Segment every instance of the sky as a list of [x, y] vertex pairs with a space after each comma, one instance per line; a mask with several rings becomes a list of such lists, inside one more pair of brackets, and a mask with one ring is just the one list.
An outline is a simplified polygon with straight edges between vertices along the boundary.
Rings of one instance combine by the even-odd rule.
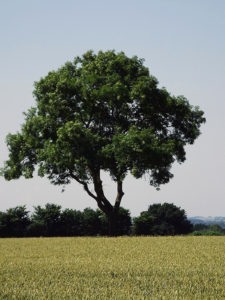
[[[6, 134], [18, 132], [24, 120], [23, 113], [36, 104], [32, 95], [34, 82], [45, 76], [49, 71], [57, 69], [68, 61], [72, 61], [75, 56], [81, 55], [91, 48], [95, 52], [113, 49], [118, 52], [123, 50], [128, 57], [136, 56], [145, 59], [145, 65], [159, 81], [159, 87], [165, 87], [173, 96], [184, 95], [193, 106], [198, 106], [204, 111], [207, 122], [201, 128], [201, 135], [194, 144], [186, 148], [187, 159], [182, 165], [174, 164], [172, 171], [174, 177], [168, 184], [161, 186], [160, 191], [156, 191], [149, 183], [147, 178], [137, 180], [128, 175], [123, 185], [125, 194], [121, 205], [130, 210], [132, 216], [136, 216], [154, 203], [173, 203], [185, 210], [188, 216], [225, 216], [225, 131], [225, 0], [219, 0], [116, 0], [112, 1], [106, 0], [60, 0], [0, 0], [0, 154], [0, 167], [8, 159], [8, 150], [5, 143]], [[95, 201], [88, 196], [80, 185], [74, 182], [67, 186], [65, 192], [61, 192], [61, 187], [51, 185], [48, 180], [34, 176], [33, 180], [22, 178], [7, 182], [0, 176], [0, 211], [20, 205], [26, 205], [30, 211], [37, 205], [43, 206], [48, 202], [60, 205], [64, 208], [78, 209], [82, 210], [86, 207], [96, 208]], [[116, 187], [107, 174], [103, 174], [104, 189], [111, 202], [116, 196]]]

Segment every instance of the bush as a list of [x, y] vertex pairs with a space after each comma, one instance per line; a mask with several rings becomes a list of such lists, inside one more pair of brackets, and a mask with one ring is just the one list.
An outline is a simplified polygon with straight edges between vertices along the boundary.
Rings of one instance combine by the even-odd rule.
[[203, 232], [199, 231], [195, 230], [197, 231], [193, 231], [193, 232], [189, 234], [192, 236], [202, 236], [203, 234]]
[[224, 235], [219, 232], [213, 231], [209, 230], [211, 231], [206, 231], [204, 235], [207, 236], [219, 236]]

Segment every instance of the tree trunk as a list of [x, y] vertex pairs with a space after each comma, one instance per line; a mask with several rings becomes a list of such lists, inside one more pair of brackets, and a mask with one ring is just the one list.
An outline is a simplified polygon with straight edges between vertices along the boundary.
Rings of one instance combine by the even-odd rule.
[[83, 185], [85, 190], [88, 194], [90, 196], [96, 201], [99, 208], [101, 210], [104, 212], [108, 220], [108, 223], [109, 227], [108, 232], [109, 236], [117, 236], [119, 232], [118, 227], [118, 219], [121, 200], [124, 194], [122, 187], [123, 183], [123, 181], [119, 178], [118, 177], [117, 186], [117, 194], [114, 207], [107, 199], [104, 194], [101, 177], [100, 176], [100, 168], [93, 168], [89, 167], [89, 170], [92, 177], [95, 191], [96, 195], [95, 195], [89, 190], [87, 182], [81, 180], [71, 172], [70, 173], [71, 177]]
[[109, 227], [108, 228], [108, 232], [109, 236], [113, 237], [118, 236], [118, 212], [116, 211], [112, 211], [111, 213], [107, 214], [108, 223]]
[[118, 236], [119, 232], [119, 230], [118, 226], [119, 226], [118, 222], [119, 212], [121, 200], [124, 194], [122, 187], [123, 182], [120, 180], [118, 180], [117, 183], [117, 196], [116, 198], [114, 207], [110, 210], [109, 214], [107, 214], [109, 225], [109, 236]]

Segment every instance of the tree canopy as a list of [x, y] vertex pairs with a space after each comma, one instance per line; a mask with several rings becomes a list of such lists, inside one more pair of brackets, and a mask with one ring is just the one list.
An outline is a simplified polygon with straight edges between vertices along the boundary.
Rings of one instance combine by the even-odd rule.
[[8, 209], [6, 212], [0, 212], [0, 237], [8, 237], [13, 236], [20, 237], [24, 235], [24, 232], [30, 223], [29, 215], [28, 214], [29, 212], [27, 211], [25, 206], [16, 206], [18, 207]]
[[[149, 183], [157, 188], [162, 184], [166, 183], [172, 178], [171, 167], [176, 160], [180, 163], [185, 162], [185, 145], [193, 143], [200, 133], [200, 126], [205, 121], [202, 111], [197, 107], [192, 107], [184, 96], [173, 97], [165, 88], [159, 88], [157, 79], [151, 75], [143, 60], [136, 57], [129, 58], [122, 52], [108, 51], [95, 54], [90, 50], [81, 57], [76, 57], [73, 62], [68, 62], [57, 70], [49, 72], [47, 76], [34, 83], [34, 93], [36, 104], [25, 115], [25, 122], [22, 126], [21, 131], [7, 136], [7, 143], [9, 151], [9, 159], [5, 163], [3, 171], [5, 179], [9, 180], [21, 177], [31, 178], [37, 165], [39, 176], [47, 176], [52, 183], [66, 185], [73, 179], [82, 184], [89, 196], [95, 199], [99, 208], [108, 216], [112, 228], [119, 210], [121, 200], [124, 194], [122, 185], [125, 177], [129, 172], [136, 178], [140, 178], [144, 175], [149, 174]], [[104, 193], [100, 171], [107, 171], [117, 184], [117, 192], [114, 205], [109, 202]], [[90, 188], [91, 182], [94, 186], [94, 192]]]
[[165, 203], [163, 204], [154, 204], [149, 206], [148, 210], [141, 213], [140, 216], [134, 219], [134, 230], [135, 234], [150, 235], [170, 235], [185, 234], [189, 233], [193, 231], [193, 226], [187, 218], [185, 211], [174, 205], [174, 204]]

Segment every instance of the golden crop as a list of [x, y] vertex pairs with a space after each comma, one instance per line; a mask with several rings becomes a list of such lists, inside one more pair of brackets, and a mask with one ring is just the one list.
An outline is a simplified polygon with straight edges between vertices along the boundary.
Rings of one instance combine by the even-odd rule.
[[225, 299], [225, 237], [121, 237], [119, 238], [35, 238], [13, 239], [0, 239], [0, 299], [83, 299], [94, 300], [98, 299], [129, 300], [135, 299], [139, 300], [144, 299], [205, 299]]

